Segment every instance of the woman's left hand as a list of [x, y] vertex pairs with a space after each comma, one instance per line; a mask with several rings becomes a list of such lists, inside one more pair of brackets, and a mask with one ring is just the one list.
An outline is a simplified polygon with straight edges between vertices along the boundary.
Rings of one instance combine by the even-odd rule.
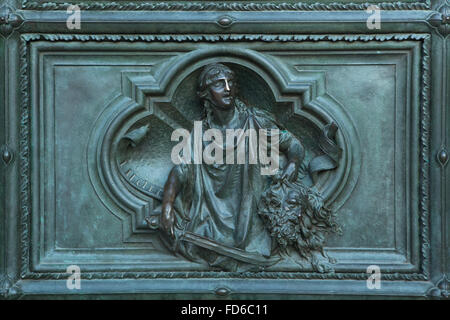
[[298, 166], [296, 162], [290, 161], [286, 166], [281, 176], [281, 179], [286, 179], [293, 182], [294, 181], [296, 181], [298, 174]]

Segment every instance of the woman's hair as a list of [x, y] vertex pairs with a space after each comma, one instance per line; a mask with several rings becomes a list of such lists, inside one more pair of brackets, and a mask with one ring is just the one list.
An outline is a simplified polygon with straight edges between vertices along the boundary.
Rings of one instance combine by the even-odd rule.
[[209, 94], [208, 87], [215, 79], [218, 75], [222, 73], [230, 77], [234, 77], [234, 72], [227, 66], [220, 63], [214, 63], [205, 66], [202, 71], [199, 77], [198, 82], [198, 90], [197, 94], [202, 101], [205, 112], [204, 118], [209, 118], [212, 111], [211, 107], [211, 103], [208, 98]]
[[199, 77], [198, 84], [198, 90], [197, 95], [202, 99], [206, 98], [208, 94], [208, 87], [214, 80], [218, 75], [222, 73], [229, 76], [234, 76], [234, 72], [228, 67], [220, 63], [213, 63], [215, 64], [210, 64], [204, 67]]

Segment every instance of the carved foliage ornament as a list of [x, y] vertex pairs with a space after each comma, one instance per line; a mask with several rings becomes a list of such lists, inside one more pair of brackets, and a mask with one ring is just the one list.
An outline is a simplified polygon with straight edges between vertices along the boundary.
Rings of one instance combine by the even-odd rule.
[[0, 34], [5, 37], [7, 37], [17, 28], [22, 24], [23, 20], [24, 19], [11, 8], [11, 7], [5, 5], [1, 7], [0, 8]]
[[450, 28], [450, 1], [447, 0], [447, 1], [441, 4], [436, 10], [436, 11], [431, 14], [430, 15], [428, 19], [429, 23], [444, 37], [445, 37], [449, 34]]

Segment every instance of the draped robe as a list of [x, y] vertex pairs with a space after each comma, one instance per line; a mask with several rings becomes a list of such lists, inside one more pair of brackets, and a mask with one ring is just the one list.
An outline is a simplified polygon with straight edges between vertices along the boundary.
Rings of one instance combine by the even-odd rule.
[[[212, 240], [220, 246], [236, 248], [243, 257], [250, 254], [254, 256], [270, 257], [272, 249], [272, 240], [261, 219], [257, 214], [257, 206], [261, 195], [270, 180], [270, 176], [261, 175], [261, 163], [249, 164], [248, 157], [245, 164], [212, 164], [182, 164], [175, 166], [176, 173], [182, 186], [175, 203], [177, 210], [175, 228], [176, 241], [171, 247], [178, 253], [191, 260], [199, 262], [207, 262], [209, 266], [232, 271], [250, 269], [259, 263], [246, 263], [222, 254], [217, 250], [207, 250], [187, 241], [181, 241], [183, 233], [188, 232]], [[230, 122], [236, 125], [226, 129], [255, 129], [258, 133], [258, 129], [279, 129], [279, 151], [287, 150], [296, 138], [287, 131], [283, 129], [269, 113], [255, 108], [248, 107], [236, 98], [234, 118]], [[215, 126], [207, 116], [202, 120], [203, 132]], [[245, 144], [245, 155], [249, 153], [248, 138]], [[230, 147], [233, 148], [236, 160], [237, 149], [237, 143]], [[209, 142], [203, 142], [204, 149]]]

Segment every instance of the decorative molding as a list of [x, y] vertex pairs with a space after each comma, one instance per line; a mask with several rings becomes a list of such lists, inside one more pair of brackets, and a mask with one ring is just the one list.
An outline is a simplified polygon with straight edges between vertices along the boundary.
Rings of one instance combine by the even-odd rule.
[[6, 144], [2, 146], [1, 145], [0, 150], [2, 158], [3, 161], [5, 165], [9, 165], [14, 158], [12, 150]]
[[429, 201], [430, 191], [430, 161], [429, 157], [431, 144], [430, 139], [430, 133], [431, 123], [430, 110], [431, 64], [431, 36], [427, 35], [423, 40], [421, 53], [422, 57], [421, 65], [422, 79], [422, 86], [420, 99], [421, 103], [420, 122], [421, 122], [420, 131], [420, 137], [421, 141], [420, 146], [420, 176], [419, 180], [420, 190], [420, 224], [421, 250], [422, 255], [421, 260], [421, 271], [428, 281], [430, 274], [430, 239], [429, 227], [430, 215], [430, 205]]
[[450, 287], [450, 283], [445, 274], [436, 284], [434, 287], [430, 288], [427, 294], [430, 298], [435, 299], [450, 299], [450, 290], [449, 292]]
[[[86, 280], [99, 279], [200, 279], [204, 278], [219, 279], [227, 278], [244, 279], [301, 279], [308, 280], [312, 279], [325, 280], [367, 280], [368, 276], [367, 273], [343, 273], [295, 272], [245, 272], [201, 271], [177, 272], [146, 272], [128, 271], [126, 272], [118, 271], [116, 272], [83, 272], [82, 278]], [[396, 281], [400, 280], [407, 281], [427, 281], [424, 275], [415, 273], [405, 274], [392, 273], [392, 274], [383, 273], [380, 279], [388, 281]], [[48, 279], [56, 280], [67, 279], [67, 273], [29, 272], [24, 278], [33, 280]]]
[[30, 172], [30, 156], [29, 113], [29, 86], [27, 52], [27, 42], [21, 38], [20, 45], [20, 88], [21, 100], [19, 146], [20, 146], [19, 157], [20, 166], [19, 173], [20, 206], [21, 214], [20, 219], [21, 231], [20, 235], [21, 239], [21, 277], [25, 277], [25, 275], [28, 271], [29, 267], [29, 220], [31, 208], [30, 197], [30, 180], [29, 176]]
[[13, 8], [5, 5], [1, 7], [0, 8], [0, 33], [3, 37], [7, 38], [11, 33], [23, 23], [23, 17], [15, 12]]
[[[67, 273], [43, 273], [30, 271], [30, 222], [31, 200], [30, 177], [30, 125], [28, 44], [32, 41], [42, 40], [49, 41], [110, 41], [181, 42], [256, 41], [270, 42], [337, 41], [354, 42], [383, 41], [421, 41], [421, 85], [420, 94], [421, 98], [420, 115], [420, 195], [420, 258], [419, 273], [383, 273], [382, 279], [391, 280], [424, 281], [429, 279], [430, 244], [429, 223], [430, 218], [429, 203], [430, 190], [429, 178], [430, 118], [430, 34], [388, 34], [366, 35], [257, 35], [245, 34], [223, 35], [74, 35], [52, 34], [22, 34], [20, 45], [20, 90], [21, 98], [20, 149], [19, 155], [20, 165], [21, 249], [21, 278], [34, 279], [62, 279], [67, 277]], [[283, 272], [236, 273], [216, 272], [142, 272], [131, 271], [127, 272], [98, 272], [84, 273], [82, 277], [86, 279], [163, 278], [241, 278], [264, 279], [342, 279], [367, 280], [367, 273], [331, 273], [323, 274], [319, 273]]]
[[218, 296], [223, 296], [221, 297], [228, 296], [231, 292], [232, 291], [228, 288], [224, 287], [220, 287], [218, 288], [213, 292]]
[[443, 39], [442, 44], [442, 51], [440, 64], [441, 72], [439, 81], [441, 82], [440, 103], [441, 133], [441, 146], [437, 153], [437, 159], [440, 166], [440, 218], [440, 229], [441, 233], [440, 246], [440, 265], [441, 271], [444, 275], [442, 279], [436, 286], [441, 292], [441, 296], [448, 298], [448, 280], [445, 274], [449, 272], [448, 257], [448, 202], [448, 168], [446, 167], [449, 159], [448, 148], [448, 90], [449, 86], [448, 79], [448, 37], [450, 29], [450, 0], [443, 0], [441, 6], [437, 9], [440, 13], [442, 18], [442, 24], [438, 30]]
[[447, 149], [444, 147], [443, 147], [438, 151], [437, 156], [437, 160], [439, 164], [443, 167], [447, 164], [449, 157]]
[[217, 24], [222, 27], [225, 28], [226, 28], [230, 27], [233, 23], [234, 22], [233, 18], [232, 18], [228, 16], [222, 16], [217, 20]]
[[14, 281], [10, 276], [6, 275], [0, 279], [0, 296], [1, 296], [5, 299], [16, 299], [21, 296], [21, 288], [18, 282], [14, 282]]
[[112, 10], [157, 11], [332, 11], [355, 10], [365, 10], [372, 5], [376, 5], [382, 10], [427, 10], [431, 8], [431, 0], [419, 2], [399, 2], [361, 3], [307, 3], [299, 2], [295, 3], [277, 2], [266, 3], [250, 2], [185, 2], [145, 2], [141, 3], [135, 2], [75, 2], [70, 3], [50, 2], [43, 2], [24, 0], [22, 2], [22, 8], [32, 10], [66, 10], [69, 5], [76, 5], [82, 10]]
[[436, 9], [436, 11], [430, 14], [427, 20], [431, 25], [431, 26], [437, 30], [437, 32], [445, 38], [449, 33], [450, 31], [450, 3], [448, 0], [445, 2]]
[[358, 41], [362, 42], [377, 41], [395, 41], [418, 40], [424, 41], [430, 39], [430, 34], [376, 34], [340, 35], [342, 34], [316, 35], [284, 34], [216, 34], [206, 35], [190, 34], [178, 35], [174, 34], [166, 35], [115, 35], [103, 34], [101, 35], [83, 34], [23, 34], [22, 39], [26, 42], [42, 40], [54, 42], [57, 41], [79, 41], [83, 42], [90, 41], [94, 41], [98, 42], [105, 41], [115, 42], [122, 41], [167, 42], [198, 42], [202, 41], [206, 42], [241, 41], [285, 42], [322, 41], [329, 41], [333, 42], [340, 41], [353, 42]]

